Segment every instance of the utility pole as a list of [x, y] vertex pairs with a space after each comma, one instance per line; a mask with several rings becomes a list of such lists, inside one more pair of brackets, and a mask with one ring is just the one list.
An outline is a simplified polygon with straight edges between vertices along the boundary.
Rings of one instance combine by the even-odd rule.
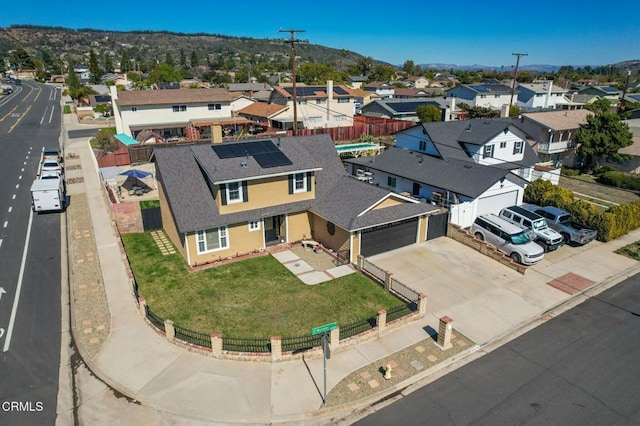
[[297, 30], [293, 29], [287, 30], [280, 29], [279, 32], [286, 32], [290, 33], [290, 40], [284, 40], [284, 42], [291, 45], [291, 60], [292, 74], [293, 84], [292, 88], [293, 102], [293, 136], [297, 136], [297, 104], [296, 81], [296, 65], [295, 60], [296, 56], [295, 47], [295, 43], [300, 41], [295, 39], [295, 33], [301, 32], [305, 32], [305, 30]]
[[512, 86], [511, 90], [511, 94], [509, 106], [509, 111], [506, 113], [510, 114], [511, 108], [513, 103], [513, 99], [515, 94], [516, 82], [519, 64], [520, 58], [522, 56], [528, 56], [528, 54], [524, 53], [512, 53], [512, 55], [517, 56], [517, 60], [515, 69], [514, 74]]
[[628, 87], [629, 81], [631, 74], [631, 69], [628, 69], [627, 72], [627, 76], [624, 88], [620, 102], [618, 109], [620, 111], [622, 108], [624, 104], [624, 99], [626, 95]]

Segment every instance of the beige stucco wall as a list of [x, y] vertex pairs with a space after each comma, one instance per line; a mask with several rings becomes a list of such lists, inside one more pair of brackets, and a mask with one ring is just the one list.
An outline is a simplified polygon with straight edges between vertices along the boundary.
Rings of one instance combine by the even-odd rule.
[[294, 242], [302, 240], [311, 238], [311, 224], [310, 213], [305, 211], [303, 212], [289, 214], [287, 218], [288, 230], [287, 234], [288, 242]]
[[419, 230], [418, 243], [424, 242], [426, 241], [428, 222], [428, 216], [423, 216], [419, 218]]
[[402, 204], [407, 203], [407, 201], [396, 198], [392, 196], [389, 197], [374, 207], [373, 210], [394, 206]]
[[190, 257], [191, 265], [202, 264], [240, 255], [250, 253], [263, 247], [263, 229], [253, 231], [249, 231], [247, 222], [228, 226], [227, 230], [228, 242], [229, 248], [205, 253], [198, 255], [197, 248], [196, 232], [187, 234], [187, 243]]
[[169, 207], [167, 202], [162, 183], [158, 179], [157, 184], [159, 196], [161, 214], [163, 229], [171, 240], [178, 251], [186, 261], [186, 252], [183, 241], [179, 234]]
[[357, 263], [358, 256], [360, 253], [359, 254], [360, 240], [360, 232], [354, 232], [353, 237], [352, 243], [352, 248], [350, 256], [351, 258], [351, 263]]
[[289, 194], [288, 176], [281, 176], [258, 180], [253, 180], [247, 181], [247, 188], [248, 202], [228, 204], [229, 205], [222, 206], [219, 186], [217, 190], [216, 203], [219, 210], [220, 214], [225, 214], [268, 207], [283, 204], [307, 200], [315, 198], [315, 178], [312, 174], [311, 179], [311, 191]]
[[334, 235], [330, 235], [327, 230], [327, 221], [321, 217], [311, 214], [312, 219], [311, 224], [314, 239], [322, 243], [326, 247], [330, 248], [337, 251], [346, 243], [346, 247], [348, 247], [350, 233], [342, 228], [335, 226], [335, 231]]

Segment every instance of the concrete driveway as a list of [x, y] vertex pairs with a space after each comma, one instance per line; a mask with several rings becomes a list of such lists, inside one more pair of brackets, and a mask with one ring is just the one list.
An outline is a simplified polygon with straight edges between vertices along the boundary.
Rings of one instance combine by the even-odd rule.
[[446, 314], [454, 320], [453, 327], [477, 343], [483, 343], [499, 334], [510, 330], [566, 298], [566, 294], [546, 284], [549, 278], [529, 271], [523, 275], [450, 238], [442, 237], [420, 244], [416, 244], [368, 258], [374, 264], [394, 274], [396, 279], [427, 296], [427, 317], [424, 324], [437, 329], [437, 320]]

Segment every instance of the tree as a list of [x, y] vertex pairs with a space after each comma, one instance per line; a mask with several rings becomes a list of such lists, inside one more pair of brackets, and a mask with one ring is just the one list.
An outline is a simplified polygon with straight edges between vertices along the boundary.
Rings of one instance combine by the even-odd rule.
[[413, 60], [406, 60], [403, 66], [403, 71], [409, 76], [411, 76], [415, 74], [415, 70], [416, 68]]
[[461, 103], [457, 106], [462, 110], [466, 112], [465, 116], [470, 119], [477, 118], [495, 118], [500, 116], [500, 112], [496, 110], [486, 107], [476, 106], [472, 107], [465, 103]]
[[150, 73], [150, 79], [156, 83], [163, 83], [178, 82], [182, 80], [182, 74], [167, 63], [162, 63], [155, 69]]
[[114, 135], [116, 134], [116, 128], [103, 128], [98, 131], [95, 137], [90, 140], [90, 145], [94, 148], [101, 149], [105, 152], [112, 152], [116, 150], [118, 146], [114, 139]]
[[194, 68], [198, 66], [199, 64], [199, 59], [195, 51], [192, 51], [191, 54], [191, 60], [190, 58], [191, 67]]
[[585, 109], [592, 111], [597, 114], [600, 113], [606, 112], [610, 112], [611, 110], [611, 104], [609, 100], [605, 98], [601, 98], [585, 106]]
[[173, 68], [175, 64], [172, 56], [170, 53], [166, 53], [165, 58], [165, 63], [169, 65], [169, 66]]
[[24, 48], [19, 48], [12, 52], [10, 57], [10, 61], [14, 68], [18, 70], [25, 69], [33, 69], [34, 67], [33, 59], [30, 56]]
[[184, 49], [180, 49], [180, 64], [182, 68], [186, 68], [187, 66], [186, 53], [185, 55]]
[[95, 53], [92, 48], [89, 53], [89, 66], [90, 82], [93, 84], [97, 84], [100, 82], [101, 72], [99, 67], [97, 58]]
[[70, 91], [77, 89], [80, 87], [80, 82], [78, 77], [75, 73], [74, 69], [74, 65], [71, 63], [69, 63], [68, 73], [66, 81], [66, 84]]
[[629, 129], [628, 125], [622, 122], [618, 115], [607, 111], [587, 116], [587, 123], [580, 126], [575, 135], [575, 140], [578, 145], [577, 153], [582, 159], [584, 168], [591, 168], [596, 165], [599, 159], [617, 161], [624, 161], [627, 157], [618, 153], [619, 149], [629, 146], [633, 143], [632, 139], [633, 135]]
[[373, 72], [369, 76], [369, 78], [376, 81], [390, 81], [395, 77], [396, 73], [396, 69], [388, 65], [379, 65], [374, 68]]
[[422, 122], [433, 122], [442, 121], [442, 114], [441, 109], [433, 105], [423, 105], [416, 108], [416, 113], [421, 123]]
[[373, 67], [373, 59], [370, 57], [361, 57], [358, 61], [357, 66], [357, 70], [360, 75], [364, 76], [368, 76], [369, 73]]

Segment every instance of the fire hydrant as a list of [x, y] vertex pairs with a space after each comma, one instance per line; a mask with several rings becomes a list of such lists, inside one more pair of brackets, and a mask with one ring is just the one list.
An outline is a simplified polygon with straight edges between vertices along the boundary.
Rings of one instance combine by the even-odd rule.
[[392, 370], [392, 368], [390, 364], [387, 364], [385, 370], [384, 378], [387, 380], [391, 379], [392, 378], [391, 374]]

